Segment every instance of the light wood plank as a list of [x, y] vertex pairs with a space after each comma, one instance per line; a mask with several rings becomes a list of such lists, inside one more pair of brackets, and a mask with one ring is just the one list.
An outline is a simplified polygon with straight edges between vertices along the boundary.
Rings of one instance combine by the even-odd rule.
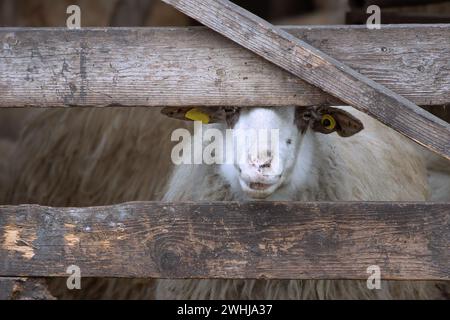
[[[329, 95], [235, 44], [212, 31], [200, 27], [196, 28], [120, 28], [71, 30], [63, 29], [0, 29], [0, 107], [52, 107], [87, 106], [101, 107], [113, 105], [134, 106], [177, 106], [194, 105], [217, 106], [268, 106], [332, 104], [343, 104]], [[364, 27], [348, 26], [328, 27], [287, 27], [283, 29], [316, 47], [365, 75], [420, 105], [450, 105], [450, 25], [421, 25], [416, 26], [384, 26], [382, 30], [368, 30]]]

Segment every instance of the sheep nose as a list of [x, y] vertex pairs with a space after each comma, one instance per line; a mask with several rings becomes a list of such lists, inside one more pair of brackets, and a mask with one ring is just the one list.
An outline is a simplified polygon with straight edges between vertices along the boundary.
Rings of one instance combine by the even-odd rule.
[[258, 167], [261, 169], [266, 168], [270, 168], [271, 166], [272, 160], [270, 159], [268, 160], [264, 163], [260, 164]]
[[273, 158], [270, 152], [269, 152], [263, 156], [261, 156], [254, 158], [253, 157], [249, 157], [249, 164], [254, 167], [258, 169], [266, 169], [271, 167], [272, 165]]

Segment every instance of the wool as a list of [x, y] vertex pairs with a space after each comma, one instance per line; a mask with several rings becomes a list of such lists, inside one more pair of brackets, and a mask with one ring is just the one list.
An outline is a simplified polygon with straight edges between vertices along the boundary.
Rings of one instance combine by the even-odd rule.
[[10, 178], [9, 166], [10, 158], [12, 151], [14, 147], [14, 142], [8, 139], [0, 139], [0, 204], [3, 204], [2, 199], [4, 199], [9, 187], [8, 183]]
[[47, 110], [35, 114], [27, 120], [12, 157], [15, 160], [10, 163], [12, 174], [9, 191], [4, 202], [12, 204], [31, 203], [52, 206], [98, 206], [132, 201], [159, 200], [162, 196], [162, 190], [167, 180], [172, 164], [170, 157], [170, 132], [184, 123], [167, 120], [159, 114], [159, 110], [132, 108]]
[[450, 161], [425, 150], [424, 149], [424, 153], [427, 160], [428, 177], [430, 188], [432, 191], [431, 201], [440, 202], [450, 202]]

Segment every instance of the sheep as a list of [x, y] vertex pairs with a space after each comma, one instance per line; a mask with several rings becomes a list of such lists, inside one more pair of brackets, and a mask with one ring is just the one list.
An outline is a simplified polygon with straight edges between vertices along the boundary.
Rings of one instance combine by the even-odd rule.
[[[177, 166], [163, 199], [167, 201], [199, 200], [248, 200], [258, 196], [259, 190], [249, 190], [248, 185], [252, 182], [264, 182], [265, 175], [282, 175], [278, 178], [283, 183], [265, 199], [270, 200], [317, 201], [424, 201], [430, 198], [425, 161], [422, 154], [405, 138], [366, 115], [349, 107], [305, 109], [285, 108], [275, 110], [270, 108], [251, 108], [236, 114], [222, 116], [239, 118], [233, 129], [251, 128], [280, 129], [280, 161], [284, 172], [274, 172], [270, 166], [262, 169], [246, 164], [240, 166], [225, 164], [216, 166], [206, 165], [185, 165]], [[322, 114], [332, 113], [336, 119], [340, 118], [331, 132], [319, 127]], [[184, 113], [184, 108], [167, 108], [166, 115], [179, 118], [178, 112]], [[254, 181], [239, 174], [240, 170], [248, 175], [254, 176]], [[213, 128], [225, 130], [224, 124], [216, 123]], [[355, 127], [342, 127], [341, 122]], [[313, 122], [309, 117], [318, 118]], [[214, 115], [212, 119], [221, 117]]]
[[[442, 202], [450, 202], [450, 161], [435, 154], [424, 148], [420, 148], [426, 158], [429, 184], [432, 191], [431, 197], [431, 201]], [[450, 110], [447, 106], [442, 107], [426, 107], [425, 109], [445, 121], [450, 122]]]
[[427, 151], [425, 151], [427, 162], [428, 175], [429, 183], [431, 190], [433, 190], [431, 197], [431, 201], [440, 202], [450, 202], [450, 161], [447, 160]]
[[2, 204], [1, 199], [4, 199], [6, 193], [8, 189], [8, 185], [9, 175], [8, 165], [10, 161], [10, 156], [14, 147], [14, 142], [8, 139], [0, 139], [0, 204]]
[[132, 201], [159, 200], [162, 196], [162, 191], [171, 169], [170, 152], [170, 132], [179, 126], [160, 115], [159, 110], [138, 108], [93, 109], [57, 109], [40, 111], [27, 118], [16, 148], [12, 156], [14, 160], [10, 164], [12, 176], [8, 193], [4, 202], [10, 204], [35, 203], [51, 206], [97, 206]]
[[274, 21], [275, 24], [282, 25], [331, 25], [346, 24], [346, 17], [348, 10], [349, 12], [348, 0], [337, 0], [333, 1], [323, 0], [315, 0], [314, 5], [316, 9], [312, 12], [305, 13], [298, 15], [285, 17], [281, 19]]
[[29, 110], [10, 108], [0, 108], [0, 204], [4, 201], [9, 185], [10, 170], [9, 166], [10, 158], [19, 135], [21, 128], [26, 117], [34, 112], [25, 112]]
[[[220, 113], [203, 109], [198, 112], [207, 114], [206, 119], [215, 123], [214, 128], [224, 131], [227, 125], [235, 129], [266, 128], [279, 128], [279, 165], [271, 165], [274, 160], [265, 152], [252, 154], [248, 146], [243, 150], [246, 161], [238, 164], [200, 165], [181, 165], [176, 168], [170, 180], [163, 201], [219, 201], [264, 199], [269, 200], [324, 201], [426, 201], [429, 197], [425, 160], [422, 153], [405, 138], [366, 115], [349, 107], [316, 107], [303, 109], [291, 107], [278, 109], [263, 108], [243, 109], [239, 112], [235, 109], [223, 109]], [[379, 298], [394, 299], [413, 298], [417, 299], [444, 298], [443, 291], [448, 290], [447, 283], [413, 282], [395, 282], [387, 281], [381, 291], [367, 289], [363, 281], [332, 281], [200, 280], [158, 280], [156, 284], [156, 299], [281, 299], [316, 298], [337, 299]], [[185, 119], [189, 108], [166, 108], [164, 114], [177, 119]], [[250, 140], [249, 146], [256, 144], [257, 140]], [[329, 115], [333, 121], [330, 125]]]

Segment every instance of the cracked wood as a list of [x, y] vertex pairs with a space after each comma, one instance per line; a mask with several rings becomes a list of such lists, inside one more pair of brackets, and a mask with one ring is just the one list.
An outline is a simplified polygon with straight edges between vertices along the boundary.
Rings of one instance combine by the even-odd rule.
[[450, 226], [450, 203], [353, 203], [349, 202], [331, 203], [261, 202], [241, 203], [169, 203], [143, 202], [91, 208], [53, 208], [34, 205], [0, 206], [0, 276], [39, 277], [56, 276], [67, 277], [66, 268], [73, 264], [79, 266], [83, 277], [217, 278], [321, 279], [367, 279], [366, 268], [372, 265], [380, 266], [383, 279], [398, 279], [423, 280], [450, 279], [449, 250]]
[[[338, 100], [210, 30], [201, 27], [191, 28], [117, 28], [72, 30], [62, 29], [0, 29], [0, 107], [54, 107], [87, 106], [101, 107], [113, 105], [132, 106], [184, 106], [188, 105], [223, 106], [267, 106], [333, 104], [343, 104]], [[286, 27], [284, 30], [316, 47], [383, 85], [420, 105], [450, 105], [450, 25], [417, 25], [413, 26], [384, 26], [382, 30], [369, 30], [361, 26]]]

